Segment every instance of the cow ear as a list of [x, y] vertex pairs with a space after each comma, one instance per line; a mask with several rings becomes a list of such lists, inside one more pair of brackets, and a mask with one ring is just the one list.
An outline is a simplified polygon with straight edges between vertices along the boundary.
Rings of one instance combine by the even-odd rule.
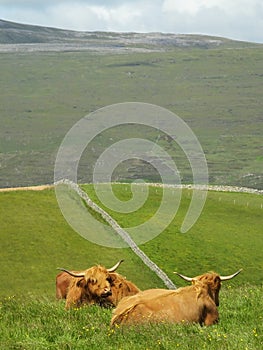
[[109, 285], [112, 285], [114, 284], [114, 280], [110, 277], [112, 276], [108, 277], [106, 280], [111, 284]]
[[214, 281], [214, 283], [218, 284], [222, 281], [221, 280], [219, 276], [215, 276]]
[[113, 283], [117, 278], [115, 273], [110, 273], [109, 275], [111, 276], [109, 277], [111, 282]]
[[82, 278], [78, 280], [76, 284], [78, 288], [79, 287], [83, 287], [84, 282], [85, 282], [84, 278]]

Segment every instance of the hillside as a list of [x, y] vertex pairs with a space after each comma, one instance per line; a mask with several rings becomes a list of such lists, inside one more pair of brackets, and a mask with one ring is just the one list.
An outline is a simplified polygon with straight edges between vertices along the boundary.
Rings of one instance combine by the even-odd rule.
[[[227, 39], [194, 35], [182, 35], [155, 33], [124, 33], [78, 32], [0, 21], [0, 68], [1, 72], [0, 115], [0, 187], [10, 187], [49, 184], [53, 182], [54, 165], [58, 148], [69, 129], [80, 119], [102, 107], [123, 102], [141, 102], [158, 105], [178, 115], [194, 132], [203, 148], [207, 160], [210, 184], [231, 185], [263, 189], [262, 134], [262, 64], [263, 54], [262, 45], [233, 41]], [[78, 171], [79, 183], [91, 183], [94, 164], [103, 150], [124, 138], [146, 138], [164, 149], [174, 160], [179, 170], [182, 183], [193, 183], [192, 170], [180, 147], [163, 133], [142, 127], [114, 128], [95, 138], [83, 154]], [[141, 178], [149, 182], [157, 182], [161, 179], [151, 166], [142, 161], [133, 159], [118, 166], [112, 176], [113, 181], [130, 181]]]
[[[93, 243], [83, 238], [68, 225], [60, 211], [53, 188], [40, 191], [13, 191], [0, 193], [0, 218], [1, 224], [0, 247], [0, 263], [2, 267], [0, 297], [14, 295], [21, 296], [31, 294], [45, 296], [54, 299], [56, 268], [61, 267], [69, 269], [80, 269], [99, 263], [108, 266], [113, 266], [120, 258], [125, 260], [118, 271], [135, 282], [141, 289], [164, 287], [162, 281], [128, 248], [123, 249], [111, 248]], [[262, 285], [262, 195], [243, 193], [210, 192], [201, 216], [191, 230], [185, 234], [180, 233], [180, 226], [190, 202], [191, 191], [184, 190], [179, 209], [170, 225], [166, 227], [160, 235], [139, 247], [172, 279], [176, 286], [180, 286], [184, 283], [174, 275], [173, 271], [177, 271], [186, 275], [197, 275], [206, 271], [215, 270], [225, 276], [241, 268], [244, 270], [231, 284], [240, 286], [245, 284], [254, 285]], [[132, 227], [148, 220], [156, 212], [162, 199], [161, 189], [156, 190], [154, 187], [150, 189], [149, 198], [143, 207], [134, 213], [123, 214], [107, 210], [122, 227]], [[129, 192], [126, 185], [115, 185], [114, 190], [116, 196], [125, 202], [129, 197]], [[91, 186], [84, 186], [91, 197], [98, 201]], [[10, 279], [10, 271], [17, 271], [16, 278]], [[172, 189], [170, 194], [174, 196]]]
[[[0, 45], [0, 51], [29, 50], [43, 50], [43, 46], [47, 50], [55, 51], [76, 50], [85, 50], [105, 52], [112, 50], [122, 52], [128, 49], [132, 51], [147, 52], [168, 50], [174, 48], [183, 48], [192, 47], [206, 49], [218, 47], [252, 47], [256, 45], [222, 38], [200, 35], [167, 34], [161, 33], [124, 33], [102, 32], [85, 32], [66, 30], [55, 28], [23, 24], [0, 20], [0, 44], [9, 44], [9, 47]], [[31, 44], [29, 46], [20, 44]]]

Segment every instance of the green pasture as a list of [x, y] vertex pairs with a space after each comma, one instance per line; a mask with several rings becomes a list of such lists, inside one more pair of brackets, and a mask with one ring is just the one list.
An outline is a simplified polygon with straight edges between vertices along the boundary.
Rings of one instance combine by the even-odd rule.
[[1, 328], [0, 337], [1, 349], [8, 350], [14, 349], [55, 350], [65, 350], [72, 349], [76, 350], [91, 349], [98, 350], [102, 349], [117, 350], [172, 350], [176, 349], [237, 350], [261, 350], [263, 341], [262, 314], [263, 309], [262, 286], [252, 287], [243, 286], [239, 288], [232, 288], [231, 284], [221, 290], [219, 310], [220, 314], [220, 323], [210, 327], [201, 327], [197, 325], [170, 325], [164, 324], [135, 327], [126, 329], [110, 328], [111, 310], [103, 309], [95, 306], [65, 311], [63, 302], [56, 302], [41, 298], [30, 298], [22, 299], [18, 297], [12, 297], [2, 300], [0, 307], [0, 320]]
[[[83, 238], [68, 225], [61, 213], [57, 203], [54, 189], [40, 191], [24, 191], [4, 192], [0, 193], [0, 219], [1, 225], [0, 246], [1, 252], [0, 256], [2, 284], [0, 290], [1, 296], [36, 294], [53, 298], [55, 294], [55, 277], [57, 273], [56, 267], [62, 267], [70, 269], [82, 269], [97, 263], [112, 267], [120, 258], [126, 260], [118, 270], [137, 284], [142, 289], [158, 287], [163, 287], [162, 281], [140, 261], [138, 257], [128, 248], [122, 249], [104, 247], [90, 242]], [[262, 238], [262, 196], [250, 194], [215, 192], [209, 192], [202, 214], [189, 232], [182, 234], [180, 230], [181, 224], [189, 205], [191, 197], [191, 190], [183, 190], [179, 209], [175, 217], [165, 230], [158, 236], [140, 247], [155, 263], [163, 269], [178, 287], [183, 284], [172, 272], [175, 271], [190, 275], [197, 275], [213, 269], [223, 275], [230, 274], [241, 268], [245, 269], [233, 282], [234, 286], [246, 283], [259, 286], [262, 282], [262, 251], [263, 245]], [[123, 227], [136, 226], [154, 215], [162, 198], [162, 189], [150, 187], [149, 196], [144, 206], [133, 213], [123, 214], [106, 209], [117, 221]], [[122, 200], [129, 200], [131, 193], [129, 185], [114, 185], [114, 193]], [[97, 201], [92, 185], [84, 186], [91, 198]], [[171, 190], [171, 196], [178, 195]]]
[[[169, 190], [165, 197], [163, 188], [149, 187], [149, 195], [144, 205], [131, 213], [124, 213], [110, 208], [100, 200], [92, 184], [81, 187], [122, 226], [128, 229], [154, 218], [164, 197], [168, 205], [181, 196], [180, 205], [173, 218], [159, 235], [139, 246], [169, 277], [179, 287], [187, 285], [172, 272], [195, 276], [212, 269], [225, 276], [243, 267], [243, 272], [234, 279], [223, 284], [220, 297], [220, 321], [217, 326], [207, 327], [162, 324], [129, 329], [109, 328], [111, 310], [94, 307], [65, 311], [63, 301], [55, 301], [55, 278], [59, 267], [70, 269], [83, 269], [95, 264], [102, 264], [109, 267], [121, 259], [125, 261], [117, 270], [143, 289], [164, 287], [163, 282], [128, 248], [111, 248], [95, 244], [82, 237], [69, 226], [59, 209], [54, 190], [0, 192], [0, 254], [1, 276], [0, 299], [0, 348], [4, 350], [76, 349], [149, 350], [158, 349], [261, 350], [263, 346], [262, 314], [263, 224], [263, 200], [261, 195], [210, 191], [200, 217], [188, 232], [182, 234], [180, 229], [189, 207], [193, 190]], [[262, 45], [225, 41], [222, 46], [180, 48], [169, 46], [164, 51], [139, 53], [134, 51], [120, 54], [113, 51], [107, 55], [102, 52], [0, 52], [0, 187], [26, 186], [52, 183], [56, 154], [65, 135], [76, 122], [93, 111], [111, 104], [126, 102], [142, 102], [158, 105], [175, 113], [185, 121], [193, 131], [201, 144], [207, 159], [210, 184], [235, 185], [263, 189], [262, 126]], [[173, 158], [180, 173], [182, 183], [193, 183], [192, 170], [180, 147], [163, 133], [146, 127], [124, 126], [107, 130], [99, 135], [88, 145], [81, 158], [78, 170], [78, 183], [91, 183], [95, 163], [101, 153], [110, 146], [123, 139], [142, 138], [155, 142]], [[151, 182], [160, 182], [160, 175], [148, 164], [135, 158], [117, 165], [111, 179], [124, 184], [113, 184], [113, 193], [124, 205], [136, 195], [143, 196], [145, 191], [133, 193], [128, 183], [138, 178]], [[81, 201], [81, 207], [90, 212], [102, 226], [104, 221]], [[164, 212], [156, 224], [169, 222], [169, 213]], [[100, 191], [107, 193], [108, 189], [101, 186]]]
[[[263, 258], [262, 254], [263, 240], [262, 231], [263, 217], [262, 212], [263, 208], [261, 195], [242, 193], [234, 193], [209, 191], [202, 213], [195, 224], [188, 232], [183, 234], [180, 229], [192, 197], [192, 190], [183, 190], [181, 194], [176, 190], [171, 189], [169, 193], [170, 197], [165, 197], [168, 203], [174, 199], [172, 197], [181, 195], [180, 206], [173, 220], [163, 232], [153, 240], [141, 245], [142, 250], [168, 274], [176, 284], [181, 283], [173, 277], [173, 271], [181, 272], [193, 276], [197, 275], [202, 271], [215, 270], [223, 275], [240, 268], [244, 268], [244, 274], [234, 282], [239, 283], [247, 282], [253, 284], [262, 283], [262, 271]], [[144, 206], [134, 212], [126, 214], [111, 210], [99, 201], [92, 184], [83, 186], [92, 199], [108, 212], [123, 227], [131, 227], [140, 224], [154, 216], [159, 207], [163, 197], [163, 188], [149, 187], [149, 196]], [[126, 201], [132, 198], [131, 186], [124, 185], [113, 185], [113, 193], [122, 201]], [[102, 184], [98, 191], [107, 191]]]
[[[46, 295], [52, 298], [55, 297], [55, 277], [58, 272], [57, 267], [63, 267], [69, 269], [84, 269], [95, 264], [102, 264], [108, 267], [112, 266], [121, 259], [125, 259], [125, 263], [120, 267], [120, 273], [128, 275], [130, 279], [134, 279], [137, 271], [144, 271], [143, 275], [139, 275], [138, 283], [150, 288], [152, 284], [157, 286], [160, 282], [158, 278], [142, 264], [142, 262], [127, 249], [112, 249], [93, 244], [83, 238], [71, 229], [60, 212], [55, 195], [54, 190], [45, 190], [40, 192], [28, 191], [20, 191], [0, 193], [1, 233], [0, 238], [2, 275], [3, 283], [0, 290], [1, 296], [33, 294]], [[15, 279], [10, 278], [10, 272], [17, 271]]]
[[[0, 193], [0, 220], [1, 224], [0, 247], [1, 280], [0, 299], [0, 337], [1, 349], [7, 350], [12, 349], [115, 349], [123, 350], [142, 349], [203, 349], [260, 350], [262, 346], [262, 311], [262, 247], [262, 196], [253, 194], [217, 192], [210, 191], [202, 214], [190, 231], [184, 234], [180, 233], [180, 227], [190, 202], [192, 190], [183, 190], [179, 209], [173, 221], [158, 237], [140, 246], [143, 251], [166, 272], [178, 287], [187, 285], [172, 272], [174, 271], [193, 276], [213, 269], [223, 275], [232, 273], [242, 267], [242, 273], [232, 280], [224, 283], [222, 287], [219, 307], [220, 321], [218, 325], [206, 328], [195, 325], [153, 325], [128, 329], [110, 328], [111, 311], [94, 306], [68, 311], [64, 310], [64, 301], [55, 301], [55, 284], [56, 268], [82, 269], [97, 263], [111, 266], [120, 259], [125, 260], [118, 270], [142, 289], [159, 287], [164, 288], [162, 281], [140, 261], [138, 257], [129, 249], [108, 248], [91, 243], [80, 236], [68, 225], [61, 213], [56, 200], [54, 188], [41, 191], [14, 191]], [[162, 188], [150, 187], [148, 198], [143, 207], [132, 214], [121, 214], [108, 209], [107, 211], [123, 226], [132, 226], [147, 220], [154, 215], [163, 195]], [[116, 197], [125, 202], [132, 198], [131, 185], [123, 184], [112, 187]], [[95, 201], [100, 203], [91, 184], [82, 186]], [[175, 190], [171, 190], [170, 196], [179, 195]]]
[[[1, 84], [0, 105], [0, 164], [1, 168], [0, 186], [5, 187], [48, 183], [52, 183], [54, 164], [58, 148], [68, 130], [80, 119], [101, 107], [122, 102], [143, 102], [159, 105], [177, 114], [190, 126], [202, 145], [207, 159], [209, 171], [209, 182], [215, 184], [226, 184], [262, 188], [262, 46], [247, 46], [236, 42], [223, 47], [210, 49], [190, 48], [171, 48], [165, 52], [114, 54], [106, 54], [87, 52], [56, 52], [0, 53]], [[86, 150], [78, 175], [82, 183], [91, 181], [94, 162], [105, 147], [125, 137], [146, 137], [165, 149], [175, 159], [184, 183], [192, 183], [191, 171], [185, 157], [175, 144], [159, 133], [136, 127], [132, 129], [116, 128], [96, 137], [92, 144], [94, 151]], [[132, 161], [128, 166], [120, 166], [116, 171], [114, 180], [128, 180], [139, 177], [149, 181], [158, 181], [155, 173], [140, 163]]]

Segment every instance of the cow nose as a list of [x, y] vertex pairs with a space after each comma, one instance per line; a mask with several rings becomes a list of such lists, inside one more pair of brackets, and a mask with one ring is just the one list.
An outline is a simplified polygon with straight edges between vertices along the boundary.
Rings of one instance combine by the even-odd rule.
[[112, 295], [112, 292], [110, 288], [104, 288], [102, 295], [103, 297], [107, 297]]

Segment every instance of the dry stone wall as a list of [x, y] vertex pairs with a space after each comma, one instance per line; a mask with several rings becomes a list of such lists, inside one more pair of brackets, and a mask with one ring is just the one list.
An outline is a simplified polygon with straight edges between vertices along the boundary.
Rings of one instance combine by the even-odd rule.
[[101, 216], [115, 231], [127, 244], [132, 250], [143, 262], [146, 265], [161, 279], [167, 288], [172, 289], [176, 289], [176, 286], [174, 284], [164, 272], [144, 253], [136, 244], [125, 230], [106, 212], [90, 199], [86, 192], [83, 191], [77, 184], [67, 180], [62, 180], [55, 184], [57, 185], [62, 184], [66, 184], [78, 194], [86, 203], [90, 208], [101, 215]]

